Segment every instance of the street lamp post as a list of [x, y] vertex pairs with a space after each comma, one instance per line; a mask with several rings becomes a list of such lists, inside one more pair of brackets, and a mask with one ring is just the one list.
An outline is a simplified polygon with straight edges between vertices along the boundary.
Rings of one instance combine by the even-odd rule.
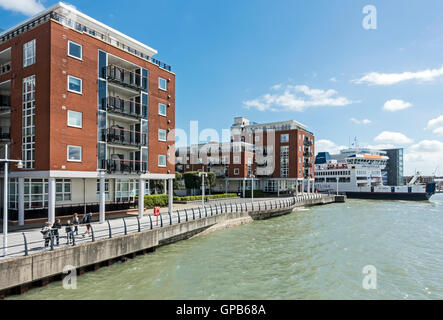
[[205, 195], [205, 184], [204, 179], [206, 175], [207, 177], [207, 173], [205, 172], [199, 172], [199, 176], [203, 177], [202, 178], [202, 207], [204, 207]]
[[252, 174], [250, 175], [251, 179], [251, 202], [254, 202], [254, 175]]
[[7, 250], [7, 244], [8, 222], [8, 167], [9, 167], [8, 163], [11, 162], [17, 162], [17, 166], [18, 168], [22, 168], [23, 167], [22, 162], [23, 161], [19, 160], [8, 159], [8, 146], [9, 145], [5, 144], [5, 155], [4, 159], [0, 159], [0, 162], [4, 162], [4, 177], [3, 200], [3, 256], [6, 256]]

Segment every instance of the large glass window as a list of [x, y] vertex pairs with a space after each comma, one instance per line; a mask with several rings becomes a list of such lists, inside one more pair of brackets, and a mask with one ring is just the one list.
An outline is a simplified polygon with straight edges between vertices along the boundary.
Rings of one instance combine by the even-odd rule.
[[82, 60], [82, 46], [79, 44], [75, 43], [71, 41], [68, 41], [68, 55], [71, 57]]
[[167, 89], [167, 80], [160, 77], [159, 78], [159, 89], [164, 90], [166, 91]]
[[35, 63], [36, 61], [36, 41], [35, 39], [33, 40], [28, 42], [23, 45], [23, 67], [26, 67], [31, 65]]
[[22, 153], [23, 169], [33, 169], [35, 161], [35, 77], [34, 75], [23, 79], [22, 100]]
[[69, 75], [68, 78], [68, 91], [70, 91], [76, 93], [82, 93], [82, 79]]
[[160, 102], [159, 107], [159, 112], [158, 110], [159, 115], [166, 116], [167, 114], [167, 106], [165, 104], [161, 104]]
[[68, 110], [68, 126], [79, 128], [82, 128], [82, 114], [83, 113], [70, 110]]
[[68, 161], [77, 162], [81, 162], [82, 160], [82, 147], [80, 146], [74, 146], [68, 145], [67, 159]]
[[48, 206], [48, 179], [24, 179], [24, 207], [33, 209], [44, 208]]
[[71, 201], [71, 180], [69, 179], [56, 179], [56, 201], [59, 202], [67, 201]]
[[166, 131], [167, 130], [159, 129], [158, 132], [158, 140], [161, 141], [166, 141], [167, 136]]
[[[105, 200], [110, 200], [109, 187], [109, 180], [107, 179], [105, 179]], [[100, 198], [100, 179], [97, 179], [97, 185], [96, 190], [97, 200], [101, 199]]]
[[283, 178], [288, 177], [289, 173], [289, 146], [281, 146], [280, 155], [280, 176]]

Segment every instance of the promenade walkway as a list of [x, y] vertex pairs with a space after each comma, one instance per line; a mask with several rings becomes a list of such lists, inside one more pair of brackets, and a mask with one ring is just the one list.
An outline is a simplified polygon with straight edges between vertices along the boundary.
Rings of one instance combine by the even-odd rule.
[[[159, 228], [222, 213], [252, 211], [276, 208], [289, 206], [303, 200], [307, 199], [322, 198], [321, 194], [304, 194], [297, 197], [257, 199], [252, 202], [251, 199], [237, 199], [234, 201], [216, 201], [208, 203], [204, 208], [195, 203], [184, 205], [174, 205], [174, 212], [170, 215], [165, 207], [158, 217], [152, 214], [152, 210], [146, 211], [144, 216], [139, 220], [137, 215], [123, 218], [108, 220], [104, 223], [95, 222], [91, 223], [91, 234], [85, 234], [86, 230], [86, 225], [79, 225], [78, 235], [75, 235], [73, 243], [67, 245], [67, 236], [64, 225], [59, 231], [60, 237], [59, 246], [54, 236], [47, 247], [45, 248], [43, 236], [40, 232], [41, 228], [29, 229], [24, 232], [13, 232], [8, 234], [8, 246], [6, 256], [0, 256], [0, 260], [21, 256], [29, 255], [47, 250], [56, 250], [68, 246], [77, 245], [85, 242], [96, 241], [132, 233], [139, 232], [143, 230]], [[0, 240], [0, 248], [3, 248], [3, 237]]]

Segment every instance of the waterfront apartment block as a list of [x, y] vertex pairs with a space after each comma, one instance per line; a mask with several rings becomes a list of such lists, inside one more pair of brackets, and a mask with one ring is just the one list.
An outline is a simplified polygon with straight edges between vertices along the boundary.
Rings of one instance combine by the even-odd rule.
[[217, 177], [217, 185], [214, 189], [218, 191], [241, 192], [252, 189], [252, 182], [255, 190], [279, 194], [282, 191], [288, 191], [296, 187], [297, 191], [312, 190], [314, 175], [314, 134], [306, 130], [308, 128], [295, 120], [260, 124], [253, 124], [247, 119], [243, 117], [236, 117], [231, 128], [231, 142], [220, 143], [214, 142], [176, 149], [176, 168], [177, 172], [198, 171], [208, 171], [215, 172]]
[[146, 185], [150, 180], [169, 180], [170, 194], [172, 199], [172, 181], [174, 177], [175, 77], [170, 66], [154, 58], [156, 50], [90, 17], [63, 3], [58, 3], [45, 11], [0, 34], [0, 128], [1, 158], [7, 143], [10, 158], [22, 160], [22, 169], [11, 163], [9, 177], [9, 218], [22, 224], [27, 219], [48, 216], [51, 222], [56, 216], [77, 210], [81, 212], [100, 211], [100, 220], [104, 219], [105, 211], [126, 209], [136, 205], [136, 195], [148, 193]]

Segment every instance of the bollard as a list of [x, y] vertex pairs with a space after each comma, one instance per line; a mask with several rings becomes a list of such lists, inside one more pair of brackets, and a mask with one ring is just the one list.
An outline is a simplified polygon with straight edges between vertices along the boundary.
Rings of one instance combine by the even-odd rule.
[[126, 223], [125, 218], [121, 218], [123, 219], [124, 227], [124, 234], [127, 235], [127, 227]]
[[150, 214], [148, 214], [150, 221], [150, 229], [152, 230], [153, 229], [152, 218]]
[[50, 239], [50, 244], [51, 250], [54, 250], [54, 241], [53, 236], [51, 230], [49, 231]]
[[163, 227], [163, 223], [162, 214], [161, 213], [159, 214], [160, 218], [160, 223], [161, 221], [160, 227]]
[[28, 256], [28, 250], [27, 239], [25, 233], [22, 233], [24, 240], [24, 248], [25, 256]]
[[91, 235], [92, 241], [93, 243], [95, 241], [94, 230], [92, 226], [92, 223], [90, 226], [91, 231]]
[[112, 238], [112, 231], [109, 220], [106, 220], [108, 225], [109, 233], [109, 238]]
[[141, 232], [141, 226], [139, 217], [137, 215], [138, 228], [138, 232]]

